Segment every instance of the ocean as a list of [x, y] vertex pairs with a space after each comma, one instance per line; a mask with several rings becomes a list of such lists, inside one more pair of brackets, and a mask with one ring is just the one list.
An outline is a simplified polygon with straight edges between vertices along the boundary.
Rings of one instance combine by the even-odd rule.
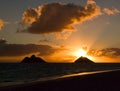
[[85, 72], [93, 72], [98, 71], [111, 70], [115, 70], [120, 69], [120, 64], [114, 63], [103, 63], [91, 64], [69, 63], [36, 63], [38, 64], [34, 63], [1, 63], [0, 66], [0, 87], [5, 86], [13, 85], [18, 84], [33, 82], [38, 81], [42, 81], [64, 76], [68, 75], [84, 73]]

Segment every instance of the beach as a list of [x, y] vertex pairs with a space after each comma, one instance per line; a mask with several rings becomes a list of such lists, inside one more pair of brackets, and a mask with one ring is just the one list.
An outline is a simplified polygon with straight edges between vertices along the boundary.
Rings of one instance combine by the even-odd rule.
[[50, 80], [46, 81], [41, 81], [25, 84], [11, 86], [0, 88], [0, 91], [120, 91], [120, 84], [119, 86], [120, 80], [120, 70], [112, 70], [114, 71], [109, 71], [93, 73], [88, 74], [74, 75], [69, 77], [69, 76], [59, 78], [59, 79]]

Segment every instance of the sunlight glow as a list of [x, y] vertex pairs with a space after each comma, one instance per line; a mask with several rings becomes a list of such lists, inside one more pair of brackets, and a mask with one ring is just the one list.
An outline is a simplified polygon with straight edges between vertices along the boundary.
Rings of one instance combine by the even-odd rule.
[[80, 50], [76, 50], [78, 51], [74, 52], [74, 55], [77, 57], [82, 57], [80, 56], [87, 57], [87, 51], [86, 51], [82, 49]]
[[78, 49], [80, 50], [75, 50], [77, 51], [73, 52], [73, 54], [76, 58], [76, 59], [82, 56], [85, 57], [86, 57], [94, 61], [94, 58], [93, 57], [88, 55], [87, 52], [89, 51], [82, 49]]

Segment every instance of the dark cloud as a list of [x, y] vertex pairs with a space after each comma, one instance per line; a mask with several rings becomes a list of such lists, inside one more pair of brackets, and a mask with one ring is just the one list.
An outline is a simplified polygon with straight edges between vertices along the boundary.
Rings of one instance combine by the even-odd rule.
[[66, 30], [73, 31], [74, 29], [74, 28], [73, 24], [80, 23], [84, 21], [89, 20], [101, 14], [100, 7], [96, 5], [96, 3], [92, 0], [91, 1], [89, 0], [86, 6], [82, 7], [83, 6], [79, 6], [72, 4], [66, 4], [56, 3], [46, 4], [42, 5], [35, 9], [31, 8], [30, 10], [30, 8], [24, 12], [23, 17], [22, 23], [23, 21], [23, 23], [27, 23], [31, 25], [26, 29], [22, 31], [24, 32], [27, 32], [36, 34], [53, 33], [58, 32], [62, 32]]
[[3, 39], [0, 39], [0, 45], [6, 44], [7, 41]]
[[33, 53], [37, 53], [41, 56], [50, 55], [48, 54], [54, 53], [55, 49], [52, 47], [48, 45], [43, 45], [29, 44], [7, 44], [5, 40], [0, 40], [0, 56], [21, 56]]
[[107, 48], [105, 49], [97, 50], [93, 49], [88, 52], [89, 55], [98, 56], [99, 57], [103, 56], [108, 57], [120, 57], [120, 48]]

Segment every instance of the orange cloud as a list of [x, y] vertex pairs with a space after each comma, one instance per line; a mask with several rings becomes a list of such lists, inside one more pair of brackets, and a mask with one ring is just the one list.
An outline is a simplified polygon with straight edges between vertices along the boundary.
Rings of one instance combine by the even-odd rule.
[[85, 5], [84, 7], [72, 4], [64, 4], [58, 3], [44, 4], [40, 6], [37, 8], [30, 8], [26, 10], [23, 14], [23, 16], [22, 20], [23, 24], [26, 23], [31, 25], [26, 29], [25, 29], [21, 32], [25, 32], [37, 34], [54, 33], [58, 33], [59, 31], [59, 33], [67, 30], [68, 32], [68, 30], [72, 32], [75, 28], [74, 29], [74, 24], [79, 23], [83, 23], [81, 22], [86, 21], [92, 19], [97, 16], [101, 14], [100, 7], [96, 5], [96, 4], [93, 0], [89, 0], [87, 3], [86, 7]]
[[120, 13], [120, 11], [118, 9], [114, 8], [110, 10], [111, 9], [105, 8], [103, 10], [106, 14], [110, 15], [114, 15]]
[[2, 30], [2, 28], [6, 25], [11, 23], [12, 22], [5, 21], [1, 19], [0, 20], [0, 30]]
[[0, 19], [0, 31], [4, 26], [4, 21]]
[[30, 8], [26, 10], [23, 14], [23, 15], [22, 19], [21, 24], [31, 24], [37, 20], [39, 18], [40, 14], [39, 10], [41, 9], [37, 8], [39, 9], [34, 8]]
[[93, 56], [102, 57], [104, 56], [105, 57], [115, 58], [120, 57], [120, 48], [104, 48], [106, 49], [97, 50], [93, 49], [88, 52], [88, 54]]

